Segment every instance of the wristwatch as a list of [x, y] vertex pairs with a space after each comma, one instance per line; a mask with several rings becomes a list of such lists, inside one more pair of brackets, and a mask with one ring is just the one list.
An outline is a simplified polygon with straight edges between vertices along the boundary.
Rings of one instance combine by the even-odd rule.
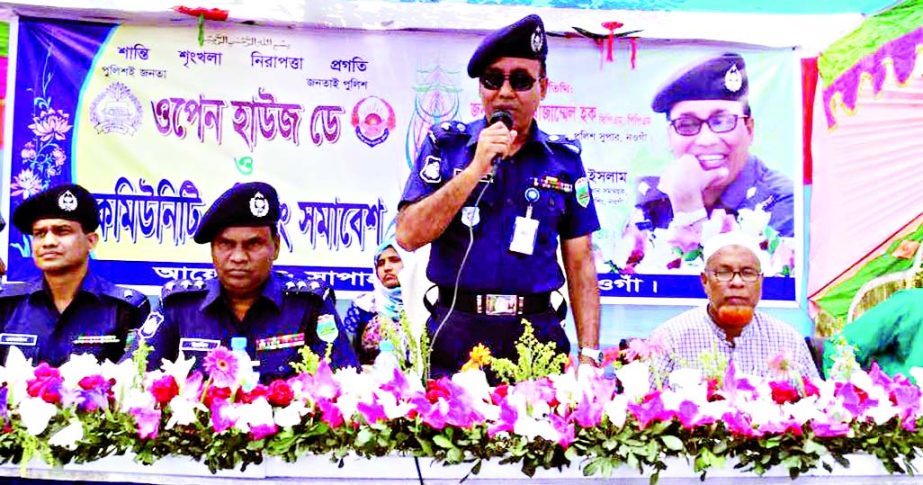
[[580, 350], [580, 356], [589, 358], [594, 361], [597, 365], [602, 364], [603, 360], [603, 353], [601, 350], [587, 347], [582, 347]]

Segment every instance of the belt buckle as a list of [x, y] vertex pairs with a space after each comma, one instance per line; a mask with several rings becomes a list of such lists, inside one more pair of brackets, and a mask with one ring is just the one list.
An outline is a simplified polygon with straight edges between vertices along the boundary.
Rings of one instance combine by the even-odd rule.
[[517, 295], [491, 294], [486, 294], [485, 314], [492, 316], [512, 316], [519, 313], [522, 305], [520, 299]]

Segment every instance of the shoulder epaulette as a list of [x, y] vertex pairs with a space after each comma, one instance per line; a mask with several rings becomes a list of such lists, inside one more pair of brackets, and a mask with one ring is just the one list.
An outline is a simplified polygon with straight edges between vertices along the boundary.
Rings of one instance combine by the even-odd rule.
[[579, 156], [582, 152], [582, 146], [579, 140], [571, 135], [564, 136], [562, 135], [549, 135], [547, 139], [550, 146], [554, 148], [558, 147], [567, 149], [572, 153]]
[[445, 121], [443, 122], [432, 126], [429, 135], [432, 143], [438, 146], [442, 143], [441, 142], [461, 137], [466, 137], [470, 136], [467, 130], [467, 125], [457, 121]]
[[7, 283], [0, 285], [0, 298], [7, 298], [25, 295], [30, 293], [33, 285], [26, 283]]
[[161, 294], [161, 300], [180, 294], [185, 294], [206, 291], [206, 284], [205, 280], [199, 279], [192, 280], [188, 279], [182, 279], [169, 282], [163, 286]]
[[284, 293], [288, 295], [312, 295], [324, 300], [332, 294], [332, 288], [324, 281], [316, 279], [301, 279], [295, 278], [283, 283]]
[[116, 299], [126, 302], [135, 307], [140, 307], [148, 300], [146, 295], [138, 291], [118, 285], [113, 285], [104, 292], [106, 294]]

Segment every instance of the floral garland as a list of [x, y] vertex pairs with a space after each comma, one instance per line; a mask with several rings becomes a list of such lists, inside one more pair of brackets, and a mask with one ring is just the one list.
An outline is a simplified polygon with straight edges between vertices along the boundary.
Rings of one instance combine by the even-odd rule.
[[[656, 481], [668, 457], [686, 457], [703, 477], [711, 469], [736, 460], [736, 467], [759, 474], [780, 466], [793, 477], [819, 466], [831, 471], [834, 462], [848, 467], [847, 454], [866, 453], [876, 456], [889, 472], [912, 473], [911, 462], [923, 447], [921, 389], [903, 376], [891, 378], [875, 367], [868, 373], [847, 362], [838, 366], [837, 380], [813, 381], [791, 373], [783, 355], [772, 360], [778, 376], [767, 380], [737, 373], [732, 362], [710, 367], [708, 372], [684, 369], [667, 376], [652, 376], [650, 358], [663, 350], [656, 343], [637, 340], [622, 351], [610, 350], [605, 354], [618, 379], [607, 378], [602, 370], [567, 365], [513, 382], [490, 387], [480, 366], [490, 362], [488, 349], [477, 348], [464, 372], [423, 383], [414, 372], [346, 369], [332, 370], [324, 359], [306, 352], [298, 376], [264, 385], [252, 383], [250, 363], [222, 347], [210, 352], [203, 362], [204, 373], [192, 370], [193, 358], [164, 363], [160, 370], [144, 373], [146, 351], [122, 363], [99, 363], [90, 355], [74, 356], [58, 369], [42, 363], [35, 367], [14, 346], [0, 375], [0, 462], [27, 464], [36, 457], [51, 465], [87, 462], [132, 452], [139, 463], [150, 464], [165, 456], [180, 455], [203, 461], [210, 470], [245, 468], [271, 455], [292, 462], [305, 455], [327, 455], [337, 461], [350, 454], [366, 457], [400, 454], [430, 457], [447, 464], [471, 463], [476, 474], [482, 460], [494, 458], [505, 464], [518, 464], [529, 477], [539, 468], [556, 468], [579, 462], [585, 475], [606, 474], [625, 464]], [[848, 361], [850, 352], [837, 353]]]

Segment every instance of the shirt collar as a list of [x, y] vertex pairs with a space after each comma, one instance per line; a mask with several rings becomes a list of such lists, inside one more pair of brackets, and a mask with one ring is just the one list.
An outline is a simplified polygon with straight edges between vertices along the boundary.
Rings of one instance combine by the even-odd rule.
[[[708, 311], [708, 304], [703, 309], [704, 317], [720, 342], [726, 342], [730, 344], [727, 340], [727, 334], [712, 318], [712, 317]], [[744, 326], [739, 335], [732, 340], [735, 345], [740, 341], [748, 337], [750, 333], [754, 332], [757, 322], [757, 313], [754, 308], [753, 319], [745, 326]]]
[[[271, 272], [269, 278], [263, 288], [260, 296], [273, 303], [277, 309], [282, 307], [283, 288], [275, 273]], [[199, 308], [202, 311], [221, 299], [222, 293], [222, 289], [218, 278], [214, 278], [206, 282], [207, 293]]]
[[747, 197], [748, 190], [756, 185], [758, 159], [754, 156], [750, 155], [737, 177], [727, 186], [719, 198], [719, 203], [714, 207], [720, 207], [734, 209], [740, 206]]

